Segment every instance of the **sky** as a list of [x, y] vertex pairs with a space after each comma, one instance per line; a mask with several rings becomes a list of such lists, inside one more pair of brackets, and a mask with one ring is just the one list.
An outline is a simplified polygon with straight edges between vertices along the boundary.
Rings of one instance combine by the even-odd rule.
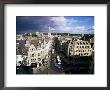
[[28, 33], [39, 32], [43, 32], [47, 33], [48, 32], [48, 28], [50, 25], [51, 29], [51, 32], [54, 33], [65, 33], [80, 34], [94, 34], [94, 16], [16, 16], [16, 32], [19, 33]]

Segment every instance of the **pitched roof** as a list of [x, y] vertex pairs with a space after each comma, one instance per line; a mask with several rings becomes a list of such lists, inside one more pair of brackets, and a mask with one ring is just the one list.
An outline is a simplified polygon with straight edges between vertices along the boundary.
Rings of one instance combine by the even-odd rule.
[[33, 44], [36, 48], [38, 46], [39, 42], [39, 40], [31, 40], [30, 45]]

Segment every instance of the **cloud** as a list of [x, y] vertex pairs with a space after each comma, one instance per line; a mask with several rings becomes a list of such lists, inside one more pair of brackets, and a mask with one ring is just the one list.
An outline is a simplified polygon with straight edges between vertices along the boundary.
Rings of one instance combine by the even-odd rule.
[[51, 21], [53, 25], [51, 25], [55, 27], [53, 28], [59, 29], [63, 29], [66, 25], [67, 20], [62, 16], [63, 17], [50, 17], [50, 23]]
[[75, 29], [78, 30], [85, 30], [86, 29], [85, 26], [76, 26]]
[[93, 32], [94, 25], [93, 27], [92, 25], [90, 29], [89, 27], [88, 30], [84, 23], [81, 24], [80, 26], [79, 22], [83, 22], [83, 21], [79, 19], [77, 19], [71, 16], [70, 17], [68, 16], [69, 17], [59, 16], [17, 16], [16, 21], [16, 26], [17, 32], [48, 32], [48, 26], [52, 27], [51, 28], [51, 31], [54, 32], [59, 32], [64, 33], [62, 32], [67, 33], [80, 33], [84, 32], [85, 33], [89, 32]]
[[47, 32], [48, 31], [48, 27], [50, 22], [48, 21], [50, 20], [49, 17], [35, 16], [17, 16], [16, 19], [16, 28], [17, 32], [34, 32], [38, 31], [45, 32], [43, 31]]
[[77, 34], [75, 33], [80, 34], [94, 34], [94, 31], [92, 29], [91, 31], [85, 30], [74, 30], [70, 31], [74, 34]]
[[62, 31], [66, 33], [70, 33], [77, 34], [75, 33], [80, 34], [94, 34], [94, 29], [92, 29], [88, 30], [85, 26], [78, 26], [74, 27], [64, 27], [66, 28]]
[[62, 17], [50, 17], [52, 21], [59, 22], [65, 22], [67, 20], [63, 17], [65, 16], [60, 16]]
[[78, 22], [79, 21], [73, 18], [69, 19], [68, 18], [66, 24], [69, 25], [71, 25]]
[[61, 17], [51, 17], [50, 20], [54, 22], [56, 25], [61, 26], [65, 26], [70, 25], [79, 21], [73, 18], [70, 18], [68, 19], [63, 16], [59, 16]]
[[53, 24], [55, 30], [56, 28], [56, 31], [61, 32], [68, 32], [72, 29], [71, 25], [74, 23], [78, 22], [79, 21], [73, 18], [70, 18], [68, 19], [63, 16], [57, 17], [58, 16], [54, 17], [50, 17], [50, 20]]

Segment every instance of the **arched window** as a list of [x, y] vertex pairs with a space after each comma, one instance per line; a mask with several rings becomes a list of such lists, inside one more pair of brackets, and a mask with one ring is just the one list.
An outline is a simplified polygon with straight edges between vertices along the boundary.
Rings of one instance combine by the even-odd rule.
[[38, 56], [40, 56], [40, 53], [38, 53]]
[[32, 57], [34, 57], [34, 54], [32, 54]]

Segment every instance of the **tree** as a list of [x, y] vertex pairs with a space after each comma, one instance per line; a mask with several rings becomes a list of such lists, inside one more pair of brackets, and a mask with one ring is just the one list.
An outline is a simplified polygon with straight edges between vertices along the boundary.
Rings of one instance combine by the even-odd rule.
[[22, 36], [25, 38], [31, 36], [28, 34], [23, 34]]
[[36, 37], [38, 36], [34, 33], [32, 33], [32, 37]]

